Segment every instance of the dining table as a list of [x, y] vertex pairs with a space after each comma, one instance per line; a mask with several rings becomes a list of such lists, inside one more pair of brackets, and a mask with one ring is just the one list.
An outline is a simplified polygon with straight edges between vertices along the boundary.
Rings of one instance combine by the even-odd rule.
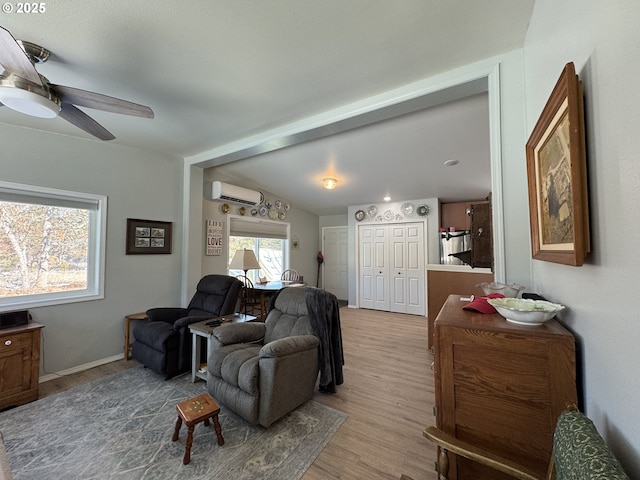
[[292, 287], [302, 287], [306, 286], [306, 282], [294, 281], [277, 280], [273, 281], [269, 281], [264, 283], [255, 283], [251, 289], [260, 294], [260, 307], [261, 313], [260, 318], [263, 322], [266, 318], [267, 300], [273, 294], [283, 288]]

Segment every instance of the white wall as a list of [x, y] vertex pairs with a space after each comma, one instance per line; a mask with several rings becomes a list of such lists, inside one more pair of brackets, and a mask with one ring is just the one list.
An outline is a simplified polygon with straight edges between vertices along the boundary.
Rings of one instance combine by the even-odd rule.
[[[46, 133], [2, 124], [0, 128], [0, 180], [104, 195], [108, 195], [108, 207], [105, 298], [101, 300], [30, 309], [35, 321], [43, 324], [43, 362], [47, 372], [58, 372], [123, 354], [123, 317], [127, 314], [145, 310], [149, 307], [167, 305], [179, 305], [181, 247], [181, 194], [182, 160], [164, 155], [114, 145], [102, 142]], [[136, 218], [174, 222], [173, 251], [172, 255], [125, 255], [126, 218]]]
[[533, 260], [532, 273], [535, 290], [547, 297], [570, 307], [562, 319], [579, 337], [583, 348], [585, 409], [633, 479], [640, 477], [640, 376], [636, 370], [640, 360], [640, 330], [638, 300], [640, 257], [637, 253], [640, 218], [640, 116], [640, 92], [637, 81], [640, 76], [640, 27], [640, 3], [636, 0], [605, 2], [598, 0], [537, 0], [524, 47], [526, 87], [527, 131], [531, 131], [565, 63], [572, 61], [584, 85], [585, 103], [592, 254], [583, 267], [572, 267]]
[[[319, 249], [319, 225], [318, 216], [298, 208], [295, 203], [289, 201], [286, 197], [280, 194], [263, 191], [266, 199], [274, 200], [278, 199], [290, 203], [291, 207], [284, 222], [290, 223], [290, 234], [292, 239], [295, 235], [299, 240], [300, 248], [296, 250], [290, 248], [290, 259], [289, 268], [296, 269], [309, 285], [315, 285], [317, 274], [316, 256]], [[226, 273], [228, 260], [228, 245], [224, 243], [222, 256], [204, 256], [204, 243], [200, 250], [201, 254], [203, 273]], [[221, 211], [221, 205], [225, 202], [207, 200], [203, 195], [202, 220], [203, 225], [206, 220], [215, 220], [224, 222], [224, 232], [226, 232], [228, 218]], [[213, 167], [204, 170], [204, 182], [209, 182], [215, 180], [224, 181], [231, 184], [255, 190], [254, 186], [239, 182], [235, 179], [224, 176]], [[232, 214], [238, 214], [238, 208], [242, 205], [230, 204]], [[286, 192], [286, 184], [283, 183], [282, 192]]]

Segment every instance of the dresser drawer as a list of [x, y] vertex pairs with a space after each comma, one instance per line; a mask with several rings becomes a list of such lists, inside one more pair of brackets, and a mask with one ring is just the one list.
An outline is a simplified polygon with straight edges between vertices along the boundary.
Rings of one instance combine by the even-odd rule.
[[25, 333], [18, 333], [0, 336], [0, 352], [10, 349], [17, 348], [22, 348], [26, 346], [30, 346], [32, 343], [32, 335], [30, 331]]

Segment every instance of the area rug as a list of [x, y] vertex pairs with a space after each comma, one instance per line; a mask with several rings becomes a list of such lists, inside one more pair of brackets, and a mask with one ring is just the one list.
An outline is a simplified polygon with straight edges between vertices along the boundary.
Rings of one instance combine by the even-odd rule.
[[116, 479], [120, 480], [207, 479], [299, 479], [346, 419], [346, 415], [316, 402], [309, 401], [267, 429], [250, 424], [223, 406], [219, 418], [225, 443], [218, 447], [214, 428], [198, 424], [195, 429], [190, 464], [182, 465], [187, 431], [183, 424], [178, 442], [171, 441], [177, 415], [175, 407], [181, 401], [205, 392], [205, 382], [190, 383], [190, 374], [167, 380], [140, 366], [4, 412], [0, 413], [0, 430], [4, 436], [8, 456], [15, 480], [68, 479]]

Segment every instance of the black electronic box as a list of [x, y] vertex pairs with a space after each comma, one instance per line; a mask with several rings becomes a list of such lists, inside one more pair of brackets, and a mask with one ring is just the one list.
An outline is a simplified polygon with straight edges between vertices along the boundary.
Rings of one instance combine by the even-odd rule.
[[24, 310], [25, 311], [5, 312], [0, 314], [0, 329], [4, 329], [16, 327], [28, 324], [29, 319], [29, 315], [28, 311]]

